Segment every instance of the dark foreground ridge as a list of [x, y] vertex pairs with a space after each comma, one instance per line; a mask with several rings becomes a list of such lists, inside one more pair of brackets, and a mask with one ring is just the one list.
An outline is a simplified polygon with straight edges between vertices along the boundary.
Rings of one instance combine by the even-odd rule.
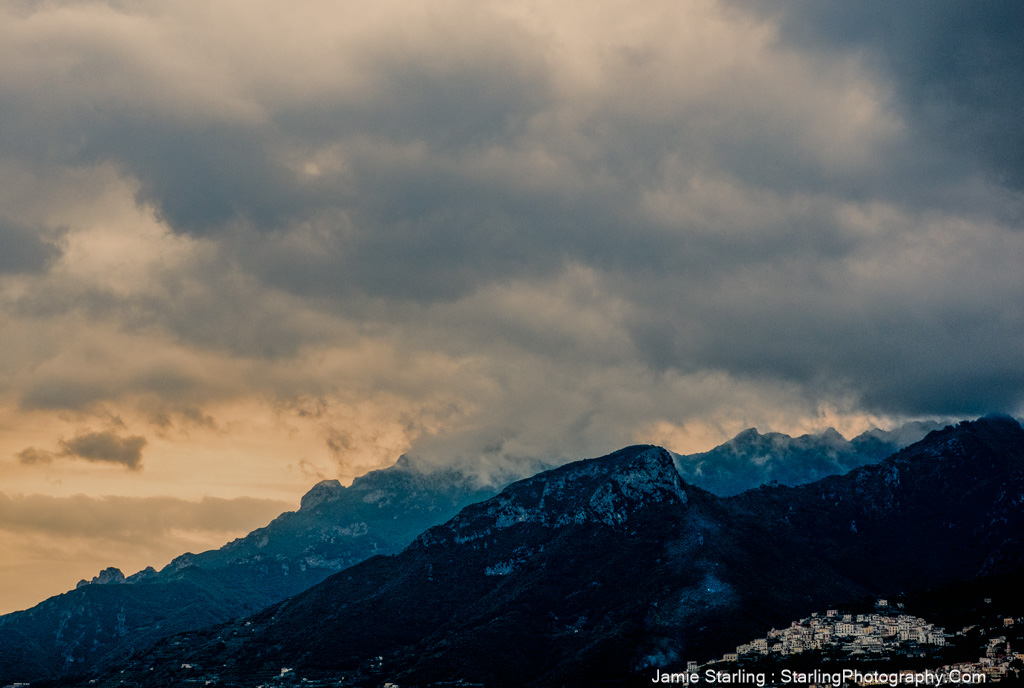
[[466, 508], [451, 521], [428, 530], [398, 556], [374, 557], [252, 617], [177, 637], [137, 657], [91, 685], [168, 686], [199, 676], [215, 685], [254, 685], [288, 667], [295, 675], [330, 675], [372, 666], [377, 686], [385, 680], [404, 686], [463, 680], [494, 686], [641, 685], [654, 671], [716, 656], [764, 630], [844, 600], [898, 593], [1024, 570], [1024, 429], [1011, 417], [993, 416], [936, 431], [883, 462], [798, 487], [764, 487], [725, 499], [682, 482], [669, 452], [650, 446], [631, 447], [602, 458], [576, 462], [513, 484], [497, 496]]

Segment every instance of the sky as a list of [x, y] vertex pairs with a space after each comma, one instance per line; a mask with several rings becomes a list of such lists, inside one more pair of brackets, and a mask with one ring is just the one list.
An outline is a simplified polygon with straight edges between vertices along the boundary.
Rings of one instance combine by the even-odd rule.
[[113, 564], [128, 573], [222, 543], [272, 519], [321, 478], [351, 479], [407, 454], [425, 467], [455, 465], [486, 478], [498, 468], [603, 455], [629, 443], [652, 442], [683, 453], [707, 450], [748, 427], [799, 435], [833, 426], [848, 436], [911, 419], [1024, 413], [1024, 7], [1015, 2], [748, 0], [606, 0], [279, 1], [267, 0], [0, 0], [0, 552], [0, 613], [29, 606]]

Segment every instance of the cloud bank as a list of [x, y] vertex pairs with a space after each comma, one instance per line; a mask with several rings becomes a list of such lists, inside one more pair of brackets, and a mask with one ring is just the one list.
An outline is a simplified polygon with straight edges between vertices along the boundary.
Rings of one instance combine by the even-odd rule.
[[[273, 2], [6, 3], [0, 12], [0, 203], [0, 342], [10, 354], [0, 365], [0, 393], [11, 416], [49, 414], [68, 419], [53, 435], [20, 446], [54, 446], [67, 428], [119, 414], [132, 425], [118, 436], [74, 435], [58, 452], [138, 468], [144, 436], [195, 437], [202, 427], [230, 434], [232, 412], [253, 407], [318, 438], [320, 471], [357, 472], [408, 452], [434, 462], [480, 462], [590, 455], [636, 440], [717, 437], [750, 426], [800, 433], [839, 420], [857, 432], [873, 421], [1022, 411], [1024, 375], [1023, 175], [1015, 126], [1023, 96], [1018, 11], [1005, 5], [786, 2], [562, 3], [555, 7], [453, 0], [414, 8], [405, 3], [312, 2], [286, 9]], [[39, 449], [19, 458], [40, 465]]]

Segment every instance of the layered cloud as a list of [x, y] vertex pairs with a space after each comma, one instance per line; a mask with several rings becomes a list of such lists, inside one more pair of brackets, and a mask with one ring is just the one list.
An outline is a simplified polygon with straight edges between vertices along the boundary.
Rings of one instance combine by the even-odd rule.
[[[1024, 86], [1018, 76], [1024, 68], [1024, 55], [1019, 48], [1020, 30], [1024, 9], [1014, 3], [966, 4], [944, 0], [929, 4], [906, 3], [896, 7], [879, 0], [842, 4], [795, 0], [769, 5], [748, 4], [747, 9], [770, 13], [787, 41], [819, 51], [864, 55], [899, 95], [896, 105], [910, 122], [917, 142], [932, 148], [931, 154], [947, 157], [923, 170], [944, 182], [959, 168], [982, 168], [1000, 183], [1019, 191], [1024, 185], [1020, 161], [1024, 155], [1019, 138], [1010, 135], [1024, 103]], [[949, 165], [944, 171], [937, 163]]]
[[59, 255], [60, 251], [53, 241], [47, 239], [56, 232], [41, 232], [0, 219], [0, 273], [8, 272], [17, 273], [42, 271]]
[[[311, 3], [285, 8], [274, 2], [7, 3], [0, 21], [0, 259], [0, 396], [11, 418], [51, 414], [63, 423], [7, 452], [38, 467], [57, 454], [139, 466], [142, 436], [186, 444], [204, 433], [241, 434], [240, 409], [257, 408], [294, 432], [316, 434], [315, 474], [358, 472], [407, 451], [431, 461], [480, 462], [578, 456], [649, 438], [721, 438], [750, 425], [796, 433], [838, 421], [857, 432], [873, 421], [1022, 410], [1024, 295], [1021, 172], [1012, 129], [1023, 83], [1013, 19], [1002, 6], [787, 3], [707, 2], [567, 3], [545, 8], [519, 2]], [[71, 445], [115, 415], [129, 423], [100, 443]], [[147, 445], [146, 474], [159, 452]]]

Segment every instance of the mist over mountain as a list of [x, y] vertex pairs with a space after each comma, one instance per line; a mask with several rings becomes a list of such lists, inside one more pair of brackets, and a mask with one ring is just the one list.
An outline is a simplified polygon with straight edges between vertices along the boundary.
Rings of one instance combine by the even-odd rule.
[[596, 679], [626, 684], [654, 668], [677, 666], [688, 659], [706, 659], [761, 631], [839, 601], [927, 588], [986, 575], [1024, 571], [1024, 429], [1012, 418], [993, 416], [936, 431], [881, 463], [798, 487], [767, 486], [724, 499], [682, 481], [669, 452], [653, 446], [630, 447], [602, 458], [576, 462], [512, 484], [495, 497], [466, 508], [450, 521], [427, 531], [398, 556], [372, 558], [250, 618], [177, 638], [123, 665], [129, 679], [148, 686], [173, 684], [183, 663], [217, 674], [218, 680], [243, 682], [289, 666], [300, 672], [353, 669], [372, 655], [385, 655], [386, 674], [400, 685], [465, 679], [493, 686], [591, 685]]

